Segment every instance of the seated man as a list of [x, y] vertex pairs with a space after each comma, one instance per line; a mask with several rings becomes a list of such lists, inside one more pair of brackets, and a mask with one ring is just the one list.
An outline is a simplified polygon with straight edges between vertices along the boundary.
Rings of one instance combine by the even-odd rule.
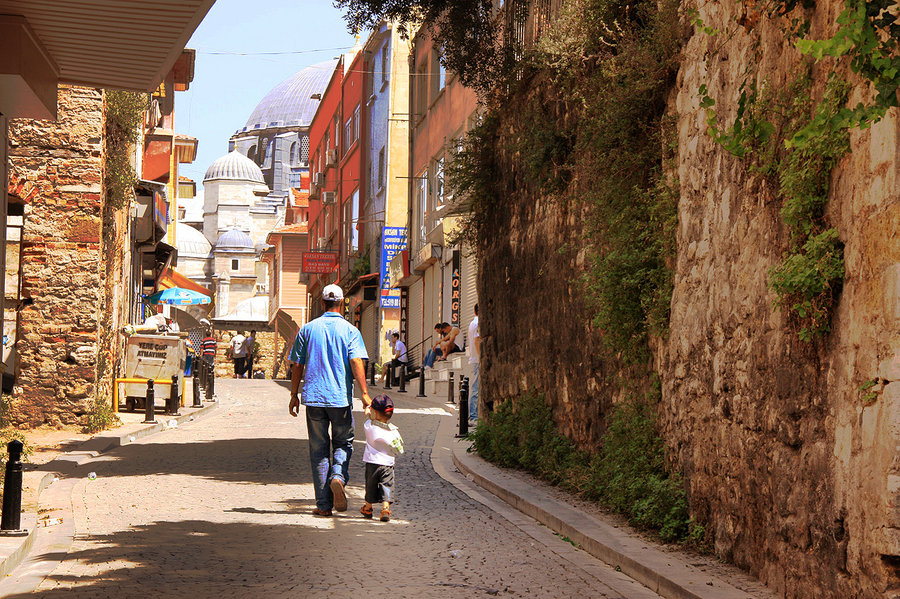
[[388, 369], [407, 364], [408, 360], [407, 349], [405, 345], [400, 339], [399, 333], [395, 332], [392, 335], [392, 340], [391, 344], [393, 349], [391, 361], [386, 363], [383, 368], [382, 375], [383, 380], [386, 380]]
[[435, 335], [439, 339], [427, 354], [423, 362], [423, 366], [433, 367], [434, 361], [445, 360], [449, 354], [463, 351], [456, 340], [460, 332], [459, 328], [444, 322], [435, 325]]

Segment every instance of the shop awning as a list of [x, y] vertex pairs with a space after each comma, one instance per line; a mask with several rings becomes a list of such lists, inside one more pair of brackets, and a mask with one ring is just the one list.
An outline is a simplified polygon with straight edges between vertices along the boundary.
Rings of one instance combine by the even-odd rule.
[[212, 297], [212, 292], [201, 285], [195, 282], [186, 276], [169, 267], [165, 269], [159, 278], [157, 288], [161, 290], [177, 287], [188, 289]]

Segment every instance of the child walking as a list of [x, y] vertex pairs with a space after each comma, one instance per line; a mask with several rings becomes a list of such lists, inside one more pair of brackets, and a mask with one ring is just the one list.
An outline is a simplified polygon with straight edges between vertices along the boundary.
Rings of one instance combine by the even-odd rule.
[[364, 424], [366, 443], [363, 460], [366, 465], [365, 474], [365, 503], [360, 511], [365, 518], [373, 518], [373, 504], [382, 502], [380, 521], [389, 522], [391, 515], [392, 491], [394, 479], [394, 457], [403, 453], [403, 443], [397, 427], [389, 422], [393, 414], [394, 406], [390, 397], [383, 394], [375, 397], [367, 411], [368, 419]]

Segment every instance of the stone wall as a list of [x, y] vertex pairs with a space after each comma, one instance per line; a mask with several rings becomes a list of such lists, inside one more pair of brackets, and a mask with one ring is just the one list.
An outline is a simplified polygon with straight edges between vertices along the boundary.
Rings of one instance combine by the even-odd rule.
[[[717, 555], [740, 564], [787, 598], [900, 597], [900, 456], [900, 197], [900, 115], [896, 108], [877, 126], [852, 134], [852, 151], [835, 169], [827, 216], [845, 244], [846, 277], [830, 335], [815, 344], [801, 343], [784, 315], [773, 308], [766, 275], [787, 247], [789, 233], [779, 217], [780, 203], [769, 188], [709, 138], [698, 96], [699, 85], [707, 83], [725, 122], [733, 116], [745, 65], [757, 60], [762, 76], [781, 86], [797, 71], [797, 56], [774, 25], [761, 22], [761, 54], [741, 29], [714, 59], [706, 61], [720, 41], [698, 33], [689, 40], [669, 107], [678, 124], [679, 222], [669, 337], [652, 342], [661, 384], [660, 426], [674, 468], [684, 474], [692, 514], [711, 532]], [[512, 186], [480, 260], [479, 289], [484, 354], [482, 360], [482, 400], [512, 397], [532, 389], [544, 393], [561, 430], [584, 448], [600, 443], [609, 406], [621, 399], [614, 382], [616, 366], [598, 359], [599, 334], [592, 330], [581, 290], [582, 254], [559, 249], [582, 244], [582, 215], [564, 202], [519, 197]], [[746, 5], [729, 0], [702, 5], [701, 15], [707, 25], [723, 31], [732, 26]], [[817, 3], [811, 36], [826, 38], [845, 3], [833, 0]], [[859, 388], [865, 381], [876, 381], [874, 403], [863, 402]], [[822, 90], [830, 66], [814, 68], [814, 90]]]
[[[853, 133], [851, 153], [835, 169], [828, 218], [845, 244], [846, 276], [832, 334], [819, 344], [800, 343], [783, 314], [772, 309], [773, 296], [767, 286], [767, 273], [787, 247], [787, 231], [778, 214], [780, 203], [738, 160], [725, 153], [707, 136], [696, 89], [709, 82], [713, 97], [737, 99], [744, 65], [757, 59], [762, 77], [782, 86], [799, 67], [797, 56], [773, 24], [762, 24], [762, 52], [757, 55], [751, 38], [739, 33], [716, 61], [704, 59], [719, 41], [704, 35], [693, 36], [686, 49], [675, 106], [679, 121], [681, 199], [679, 207], [678, 253], [670, 337], [659, 356], [663, 385], [662, 431], [688, 481], [692, 512], [714, 529], [716, 552], [745, 567], [787, 597], [881, 597], [890, 591], [900, 594], [900, 580], [893, 568], [900, 559], [900, 514], [888, 507], [900, 504], [896, 481], [900, 383], [891, 383], [871, 407], [862, 402], [860, 384], [880, 377], [896, 381], [898, 372], [879, 367], [882, 362], [900, 359], [900, 299], [896, 275], [900, 261], [900, 185], [900, 139], [897, 110], [871, 129]], [[829, 37], [843, 2], [817, 2], [811, 37]], [[724, 27], [743, 9], [739, 3], [725, 2], [705, 6], [702, 16], [712, 27]], [[814, 69], [815, 88], [821, 89], [832, 67], [826, 63]], [[727, 115], [734, 105], [719, 109]]]
[[10, 160], [13, 170], [31, 181], [38, 190], [26, 210], [23, 250], [24, 260], [24, 295], [34, 302], [22, 309], [19, 342], [20, 370], [13, 393], [11, 421], [18, 424], [41, 425], [77, 424], [89, 408], [97, 388], [98, 329], [97, 316], [102, 294], [99, 270], [101, 246], [102, 167], [103, 101], [100, 90], [61, 86], [59, 92], [59, 120], [10, 119]]
[[[256, 334], [256, 340], [260, 345], [258, 357], [253, 366], [254, 370], [262, 369], [265, 374], [265, 378], [272, 378], [274, 372], [278, 339], [276, 333], [263, 331]], [[216, 378], [232, 378], [234, 372], [233, 361], [230, 357], [230, 341], [237, 334], [237, 330], [215, 330], [214, 334], [218, 341], [218, 345], [215, 366]], [[243, 333], [248, 332], [243, 329]]]

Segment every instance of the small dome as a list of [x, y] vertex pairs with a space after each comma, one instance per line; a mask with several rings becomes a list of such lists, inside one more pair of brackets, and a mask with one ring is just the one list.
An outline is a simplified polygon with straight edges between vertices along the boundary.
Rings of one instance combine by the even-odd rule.
[[203, 182], [214, 180], [226, 180], [247, 181], [256, 183], [265, 184], [262, 171], [254, 162], [236, 150], [215, 160], [208, 168], [204, 177]]
[[232, 228], [220, 235], [216, 242], [215, 246], [216, 250], [231, 250], [244, 251], [248, 250], [253, 251], [255, 246], [253, 240], [244, 232], [236, 228]]
[[262, 99], [248, 119], [245, 130], [262, 129], [278, 126], [309, 126], [320, 102], [311, 98], [312, 95], [324, 93], [336, 65], [336, 61], [330, 60], [306, 68], [278, 84]]
[[202, 233], [195, 228], [182, 222], [178, 222], [175, 226], [175, 231], [176, 243], [179, 256], [192, 257], [199, 257], [206, 258], [212, 249], [211, 244]]

